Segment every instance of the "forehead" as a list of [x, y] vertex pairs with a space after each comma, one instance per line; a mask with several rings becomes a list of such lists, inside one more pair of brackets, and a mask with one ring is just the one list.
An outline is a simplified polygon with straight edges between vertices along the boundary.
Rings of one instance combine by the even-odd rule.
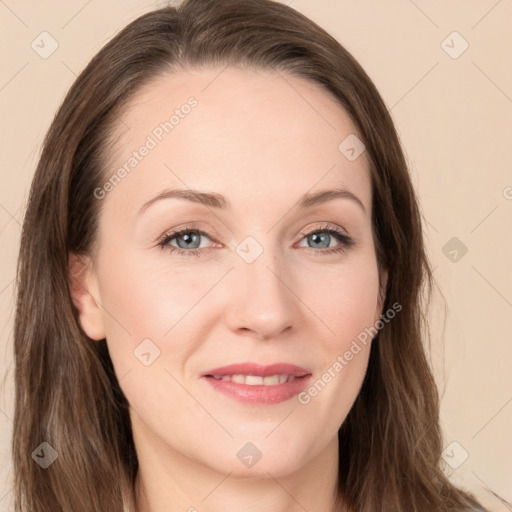
[[[350, 117], [332, 95], [317, 84], [298, 76], [267, 70], [213, 67], [177, 71], [162, 75], [145, 85], [125, 107], [111, 136], [106, 173], [106, 179], [124, 166], [127, 176], [111, 196], [123, 194], [134, 199], [154, 192], [166, 186], [215, 190], [232, 190], [245, 200], [263, 201], [274, 193], [300, 196], [311, 189], [344, 186], [358, 193], [369, 212], [371, 207], [371, 195], [368, 160], [364, 151], [354, 162], [347, 158], [339, 146], [348, 138], [359, 135]], [[144, 146], [151, 148], [137, 155]]]

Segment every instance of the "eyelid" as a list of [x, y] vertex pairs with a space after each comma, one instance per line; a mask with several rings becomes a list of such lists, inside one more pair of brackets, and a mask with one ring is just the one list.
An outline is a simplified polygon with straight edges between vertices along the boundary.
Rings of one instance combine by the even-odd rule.
[[303, 237], [309, 235], [314, 232], [326, 230], [331, 230], [336, 231], [345, 236], [350, 237], [347, 230], [335, 224], [331, 223], [327, 221], [324, 221], [309, 227], [305, 230], [300, 231], [300, 235]]

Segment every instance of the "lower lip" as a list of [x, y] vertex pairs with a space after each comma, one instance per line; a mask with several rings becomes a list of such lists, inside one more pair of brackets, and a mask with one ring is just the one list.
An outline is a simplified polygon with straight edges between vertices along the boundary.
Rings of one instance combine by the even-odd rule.
[[207, 380], [214, 389], [239, 402], [253, 404], [277, 404], [285, 401], [300, 393], [306, 386], [311, 376], [310, 374], [302, 377], [296, 377], [293, 381], [270, 386], [262, 385], [251, 385], [241, 384], [230, 381], [219, 380], [212, 377], [201, 377]]

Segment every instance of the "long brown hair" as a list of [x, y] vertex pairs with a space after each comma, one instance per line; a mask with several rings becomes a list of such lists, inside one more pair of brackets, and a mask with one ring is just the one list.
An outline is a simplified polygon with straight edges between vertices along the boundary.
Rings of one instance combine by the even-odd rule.
[[[297, 75], [319, 84], [344, 107], [363, 138], [370, 164], [373, 198], [373, 233], [379, 267], [389, 269], [384, 310], [396, 302], [403, 307], [399, 314], [377, 334], [372, 345], [368, 369], [361, 391], [339, 431], [339, 503], [345, 502], [354, 512], [418, 512], [479, 510], [474, 497], [454, 487], [444, 475], [441, 463], [442, 439], [439, 421], [439, 397], [425, 352], [423, 330], [426, 316], [421, 294], [430, 295], [433, 279], [423, 242], [421, 216], [402, 149], [389, 112], [370, 78], [348, 51], [318, 25], [288, 6], [269, 0], [185, 0], [178, 8], [167, 7], [146, 14], [133, 21], [102, 48], [76, 80], [61, 105], [46, 136], [32, 185], [23, 227], [17, 277], [17, 301], [14, 338], [15, 364], [15, 408], [12, 444], [15, 482], [15, 512], [87, 512], [133, 510], [133, 487], [138, 467], [127, 404], [111, 362], [105, 341], [91, 341], [81, 329], [71, 295], [68, 262], [69, 253], [90, 254], [94, 245], [100, 204], [93, 191], [105, 181], [106, 144], [122, 110], [142, 87], [160, 75], [189, 67], [208, 65], [248, 66]], [[37, 455], [46, 453], [58, 458], [46, 469], [36, 463]]]

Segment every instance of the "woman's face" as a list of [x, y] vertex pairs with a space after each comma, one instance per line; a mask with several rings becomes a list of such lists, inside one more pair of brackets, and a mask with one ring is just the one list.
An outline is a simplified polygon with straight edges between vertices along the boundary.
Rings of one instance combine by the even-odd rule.
[[[371, 226], [371, 188], [368, 159], [355, 137], [356, 129], [345, 112], [325, 91], [298, 77], [268, 72], [214, 68], [163, 76], [140, 92], [121, 117], [113, 138], [103, 185], [94, 193], [101, 206], [97, 251], [86, 282], [90, 294], [80, 305], [81, 326], [92, 339], [106, 338], [116, 374], [131, 406], [132, 427], [138, 451], [149, 456], [193, 461], [224, 474], [278, 476], [293, 472], [326, 450], [335, 449], [338, 431], [358, 393], [367, 367], [371, 337], [361, 344], [362, 334], [380, 318], [379, 279]], [[319, 191], [346, 191], [316, 197]], [[277, 364], [298, 366], [262, 368]], [[246, 365], [215, 371], [229, 365]], [[184, 228], [188, 233], [172, 234]]]

